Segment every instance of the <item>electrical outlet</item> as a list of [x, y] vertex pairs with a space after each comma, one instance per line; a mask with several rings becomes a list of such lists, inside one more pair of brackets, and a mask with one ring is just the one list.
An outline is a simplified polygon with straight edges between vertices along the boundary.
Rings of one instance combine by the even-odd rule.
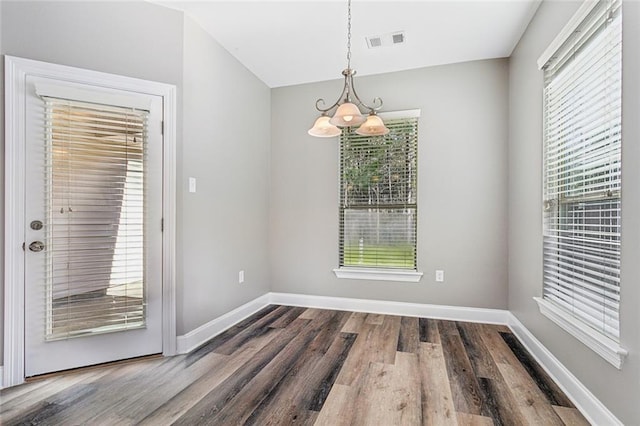
[[243, 283], [244, 281], [244, 270], [240, 270], [242, 271], [239, 271], [238, 276], [238, 283]]
[[436, 270], [435, 273], [435, 281], [438, 282], [444, 282], [444, 270]]

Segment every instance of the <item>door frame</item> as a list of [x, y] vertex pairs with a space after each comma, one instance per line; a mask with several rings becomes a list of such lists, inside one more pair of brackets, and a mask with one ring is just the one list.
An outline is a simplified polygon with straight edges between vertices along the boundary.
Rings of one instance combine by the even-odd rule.
[[162, 223], [157, 225], [163, 227], [162, 240], [162, 340], [163, 356], [176, 355], [176, 206], [176, 87], [172, 85], [77, 68], [10, 56], [5, 56], [5, 154], [4, 293], [4, 363], [1, 387], [15, 386], [25, 381], [24, 361], [25, 357], [24, 320], [25, 298], [25, 266], [24, 261], [25, 195], [26, 121], [26, 79], [28, 75], [49, 78], [163, 97], [163, 174], [162, 178], [163, 192]]

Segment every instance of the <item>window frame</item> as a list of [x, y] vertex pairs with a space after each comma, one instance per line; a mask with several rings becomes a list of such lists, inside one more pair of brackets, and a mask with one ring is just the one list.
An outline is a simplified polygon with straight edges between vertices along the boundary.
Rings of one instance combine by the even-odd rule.
[[[542, 297], [533, 297], [539, 308], [540, 313], [569, 333], [617, 368], [620, 369], [628, 351], [621, 346], [619, 342], [590, 326], [586, 320], [582, 319], [577, 315], [571, 313], [556, 303], [544, 296]], [[538, 59], [539, 70], [543, 70], [558, 57], [562, 62], [568, 55], [566, 45], [574, 45], [577, 41], [573, 39], [575, 34], [589, 22], [593, 22], [592, 14], [607, 13], [609, 7], [603, 2], [595, 2], [585, 1], [574, 15]], [[545, 208], [548, 203], [543, 201], [542, 211], [543, 227], [543, 236], [547, 235], [545, 221]], [[547, 126], [546, 100], [543, 106], [543, 126]], [[546, 131], [543, 131], [543, 148], [546, 153], [547, 138]], [[542, 168], [543, 176], [546, 176], [546, 157], [543, 159]], [[542, 181], [543, 189], [543, 194], [546, 194], [546, 178]], [[547, 285], [543, 282], [542, 289], [544, 295], [547, 291]], [[622, 4], [618, 13], [622, 14]], [[558, 219], [563, 218], [558, 213]], [[547, 82], [544, 86], [546, 91]]]
[[[340, 266], [332, 270], [338, 279], [351, 279], [406, 282], [419, 282], [423, 275], [418, 269], [419, 264], [418, 260], [417, 251], [418, 240], [416, 227], [416, 241], [414, 249], [416, 252], [416, 268], [405, 268], [395, 267], [391, 268], [377, 267], [345, 266]], [[413, 118], [420, 119], [420, 109], [407, 110], [388, 112], [378, 114], [382, 119], [387, 121]], [[340, 193], [342, 185], [342, 176], [339, 176], [338, 183], [338, 193], [339, 215], [341, 215], [342, 207], [340, 197]], [[340, 265], [342, 255], [340, 246], [338, 256]], [[341, 148], [338, 151], [338, 161], [341, 161]], [[416, 223], [417, 221], [417, 206], [418, 202], [416, 198]], [[339, 226], [342, 226], [339, 221]]]

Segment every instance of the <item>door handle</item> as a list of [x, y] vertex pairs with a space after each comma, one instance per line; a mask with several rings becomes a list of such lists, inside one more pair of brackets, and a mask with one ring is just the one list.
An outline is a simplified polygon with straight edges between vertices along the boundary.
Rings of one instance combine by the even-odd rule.
[[33, 241], [29, 246], [29, 250], [33, 252], [39, 252], [43, 250], [44, 250], [45, 246], [43, 242], [39, 241]]

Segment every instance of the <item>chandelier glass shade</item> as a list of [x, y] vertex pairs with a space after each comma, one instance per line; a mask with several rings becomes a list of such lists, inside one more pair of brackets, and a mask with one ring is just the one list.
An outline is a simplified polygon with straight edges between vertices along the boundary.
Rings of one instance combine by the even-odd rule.
[[365, 121], [355, 132], [360, 135], [367, 136], [385, 135], [389, 133], [389, 129], [385, 126], [381, 118], [373, 112], [367, 117]]
[[333, 117], [328, 121], [333, 125], [341, 127], [345, 127], [359, 125], [365, 121], [365, 117], [361, 113], [358, 107], [354, 104], [350, 102], [345, 102], [340, 105], [337, 109]]
[[325, 138], [338, 136], [341, 134], [341, 130], [337, 126], [330, 124], [330, 117], [327, 115], [321, 115], [315, 122], [313, 128], [309, 129], [308, 134], [312, 136], [319, 137], [325, 137]]
[[[353, 78], [356, 73], [351, 67], [351, 0], [348, 0], [348, 26], [347, 49], [347, 68], [342, 71], [344, 78], [344, 84], [343, 89], [337, 101], [329, 107], [325, 107], [325, 101], [321, 98], [316, 101], [316, 108], [321, 114], [307, 134], [318, 137], [333, 137], [341, 134], [340, 128], [360, 126], [356, 129], [357, 134], [368, 136], [375, 136], [388, 134], [389, 130], [377, 113], [382, 107], [383, 103], [380, 98], [375, 98], [371, 106], [361, 101], [355, 90]], [[362, 115], [361, 108], [367, 112], [368, 116]]]

